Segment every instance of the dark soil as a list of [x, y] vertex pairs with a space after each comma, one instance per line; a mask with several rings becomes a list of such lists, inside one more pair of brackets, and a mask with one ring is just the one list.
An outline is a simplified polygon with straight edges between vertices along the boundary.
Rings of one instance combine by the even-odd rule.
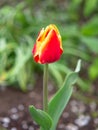
[[[26, 93], [24, 93], [17, 89], [11, 87], [7, 88], [4, 90], [0, 90], [0, 130], [6, 130], [4, 129], [11, 130], [38, 130], [39, 128], [39, 126], [32, 120], [28, 109], [29, 105], [33, 104], [36, 108], [38, 108], [42, 109], [42, 80], [38, 79], [37, 78], [37, 83], [33, 90]], [[92, 93], [91, 95], [86, 94], [84, 97], [84, 94], [80, 94], [78, 91], [74, 90], [73, 95], [67, 107], [64, 111], [59, 121], [57, 128], [57, 130], [98, 130], [98, 99], [97, 95], [95, 96], [90, 96], [95, 93]], [[50, 83], [49, 85], [49, 98], [52, 96], [55, 91], [53, 86]]]

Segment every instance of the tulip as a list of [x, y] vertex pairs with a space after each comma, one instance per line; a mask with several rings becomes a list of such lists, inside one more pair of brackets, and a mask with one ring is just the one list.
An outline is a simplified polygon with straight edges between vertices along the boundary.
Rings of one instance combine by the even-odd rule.
[[60, 59], [61, 54], [62, 56], [63, 51], [61, 37], [59, 32], [57, 28], [54, 24], [52, 24], [48, 25], [45, 29], [43, 27], [39, 34], [37, 38], [36, 43], [35, 43], [32, 51], [35, 62], [42, 64], [45, 64], [52, 63]]

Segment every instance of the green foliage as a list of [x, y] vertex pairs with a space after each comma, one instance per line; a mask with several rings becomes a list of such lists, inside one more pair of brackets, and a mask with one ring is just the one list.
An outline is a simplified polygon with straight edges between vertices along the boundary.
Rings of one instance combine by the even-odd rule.
[[83, 35], [88, 36], [97, 36], [98, 34], [98, 16], [96, 15], [92, 18], [82, 26], [81, 31]]
[[72, 94], [73, 89], [72, 85], [76, 83], [78, 76], [78, 72], [80, 71], [81, 65], [81, 61], [79, 60], [77, 64], [77, 66], [75, 70], [75, 72], [72, 72], [68, 73], [67, 77], [65, 77], [65, 80], [62, 86], [54, 96], [53, 96], [48, 105], [48, 111], [47, 113], [37, 109], [33, 106], [30, 106], [29, 109], [32, 117], [41, 127], [41, 129], [39, 130], [55, 130], [57, 125], [57, 123], [60, 117], [68, 102]]
[[54, 130], [56, 127], [58, 120], [60, 117], [60, 116], [62, 113], [64, 109], [67, 104], [72, 93], [73, 88], [69, 85], [73, 84], [73, 81], [77, 79], [77, 75], [75, 73], [71, 73], [67, 78], [65, 84], [64, 82], [64, 87], [61, 87], [61, 88], [52, 99], [49, 103], [49, 114], [53, 120], [53, 124], [50, 130]]
[[98, 0], [86, 0], [85, 3], [84, 13], [87, 17], [88, 16], [94, 11], [95, 11], [98, 5]]
[[[43, 1], [37, 0], [37, 5], [36, 7], [36, 2], [30, 0], [26, 0], [21, 3], [19, 3], [15, 6], [14, 7], [10, 6], [3, 6], [0, 10], [0, 84], [5, 84], [9, 85], [13, 83], [18, 83], [20, 87], [23, 91], [26, 91], [28, 84], [34, 83], [34, 71], [37, 66], [33, 61], [31, 52], [36, 38], [38, 33], [41, 28], [46, 26], [51, 23], [53, 23], [57, 25], [60, 31], [62, 38], [62, 39], [64, 51], [61, 61], [50, 67], [50, 73], [54, 78], [59, 87], [62, 84], [64, 76], [63, 72], [65, 72], [64, 69], [68, 68], [68, 69], [74, 65], [78, 58], [80, 58], [85, 62], [89, 63], [91, 60], [91, 67], [93, 64], [93, 59], [92, 61], [93, 53], [97, 55], [98, 53], [97, 46], [98, 36], [98, 7], [97, 9], [98, 1], [96, 0], [89, 0], [85, 1], [81, 0], [72, 0], [67, 2], [67, 1], [62, 2], [62, 1], [56, 3], [55, 0], [45, 1]], [[86, 86], [88, 86], [86, 82], [84, 82], [85, 77], [83, 80], [79, 78], [78, 84], [80, 84], [80, 88], [89, 88]], [[66, 68], [62, 66], [64, 65], [62, 64], [66, 64]], [[93, 72], [91, 71], [89, 76], [92, 75]], [[94, 79], [98, 78], [97, 77], [97, 73], [95, 77]], [[41, 70], [41, 66], [37, 69]], [[98, 57], [97, 56], [94, 58], [96, 59]], [[66, 71], [66, 75], [67, 73], [69, 71]]]
[[33, 39], [28, 35], [27, 34], [28, 32], [26, 31], [29, 26], [31, 21], [27, 19], [27, 14], [22, 11], [24, 6], [25, 5], [21, 4], [15, 7], [17, 8], [15, 10], [14, 7], [6, 6], [0, 10], [0, 19], [1, 17], [0, 24], [0, 62], [0, 82], [1, 84], [5, 84], [5, 83], [9, 84], [13, 83], [18, 82], [18, 83], [23, 91], [26, 91], [27, 89], [27, 84], [31, 82], [32, 83], [31, 79], [32, 75], [31, 70], [33, 70], [33, 66], [30, 60], [31, 59], [31, 55]]
[[98, 38], [92, 37], [82, 37], [81, 39], [83, 43], [85, 43], [90, 50], [91, 50], [91, 52], [98, 54]]
[[96, 57], [94, 60], [93, 58], [93, 63], [89, 68], [89, 72], [88, 72], [90, 76], [90, 79], [95, 80], [96, 78], [97, 76], [98, 78], [98, 59]]
[[29, 106], [30, 113], [32, 117], [38, 124], [39, 125], [42, 127], [41, 130], [49, 130], [51, 128], [52, 124], [52, 120], [50, 116], [45, 112], [39, 109], [37, 109], [33, 106]]

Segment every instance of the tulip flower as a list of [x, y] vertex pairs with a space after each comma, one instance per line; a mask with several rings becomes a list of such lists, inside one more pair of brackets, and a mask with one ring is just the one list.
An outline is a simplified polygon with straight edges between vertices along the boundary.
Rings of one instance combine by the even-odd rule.
[[60, 59], [60, 57], [63, 52], [61, 37], [59, 32], [56, 26], [52, 24], [48, 25], [45, 29], [43, 28], [40, 32], [38, 36], [35, 45], [34, 43], [34, 47], [32, 51], [35, 62], [42, 64], [45, 64], [52, 63]]
[[35, 43], [32, 51], [35, 62], [42, 64], [44, 64], [43, 82], [43, 110], [37, 109], [32, 105], [29, 108], [30, 112], [32, 117], [35, 121], [40, 126], [40, 130], [56, 130], [56, 127], [59, 119], [70, 98], [72, 93], [73, 87], [70, 86], [73, 85], [76, 81], [76, 80], [78, 77], [78, 72], [80, 71], [81, 61], [78, 62], [76, 67], [75, 72], [68, 73], [67, 78], [66, 76], [63, 85], [49, 102], [48, 101], [48, 64], [51, 63], [55, 62], [55, 61], [59, 60], [63, 52], [61, 37], [59, 32], [56, 26], [52, 24], [51, 24], [44, 29], [44, 27], [40, 32]]

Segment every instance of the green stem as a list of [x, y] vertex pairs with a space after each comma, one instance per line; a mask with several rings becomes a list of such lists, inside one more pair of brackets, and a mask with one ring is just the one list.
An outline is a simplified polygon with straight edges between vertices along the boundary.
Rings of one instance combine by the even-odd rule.
[[43, 110], [46, 112], [48, 112], [48, 86], [47, 88], [48, 80], [48, 64], [45, 64], [44, 69], [43, 83]]

